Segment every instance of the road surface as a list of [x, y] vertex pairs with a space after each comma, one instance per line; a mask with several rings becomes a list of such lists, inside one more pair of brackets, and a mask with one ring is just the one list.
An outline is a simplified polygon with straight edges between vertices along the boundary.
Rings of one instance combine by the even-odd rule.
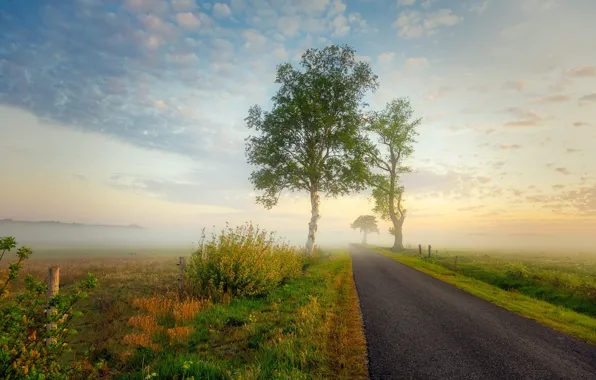
[[473, 296], [455, 287], [368, 249], [353, 245], [350, 249], [356, 286], [359, 296], [368, 348], [370, 378], [375, 379], [480, 379], [484, 380], [559, 379], [596, 379], [596, 347], [575, 339]]

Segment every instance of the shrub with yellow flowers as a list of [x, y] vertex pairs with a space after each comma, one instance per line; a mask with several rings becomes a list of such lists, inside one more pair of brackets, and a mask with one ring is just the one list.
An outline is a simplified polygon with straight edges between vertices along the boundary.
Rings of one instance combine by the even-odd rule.
[[223, 301], [227, 298], [241, 296], [259, 296], [267, 294], [285, 281], [300, 275], [306, 262], [305, 256], [288, 244], [275, 238], [275, 234], [265, 231], [248, 223], [234, 229], [227, 226], [219, 235], [213, 234], [210, 240], [206, 239], [204, 231], [198, 248], [192, 255], [186, 274], [187, 282], [196, 296], [209, 297], [216, 301]]

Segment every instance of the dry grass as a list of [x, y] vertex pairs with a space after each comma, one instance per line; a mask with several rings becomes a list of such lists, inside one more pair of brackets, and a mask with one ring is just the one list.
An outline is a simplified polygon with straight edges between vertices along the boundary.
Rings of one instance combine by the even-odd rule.
[[203, 300], [198, 300], [191, 298], [189, 298], [184, 300], [176, 302], [174, 305], [173, 312], [172, 312], [174, 320], [178, 323], [190, 322], [198, 315], [203, 308], [207, 307], [211, 302]]
[[129, 346], [134, 347], [142, 347], [151, 348], [156, 351], [159, 351], [159, 346], [153, 342], [153, 337], [146, 333], [140, 332], [142, 333], [135, 333], [127, 334], [123, 339], [123, 343]]
[[[22, 278], [29, 273], [44, 281], [48, 275], [48, 267], [56, 265], [60, 267], [60, 289], [68, 287], [88, 273], [95, 273], [100, 285], [90, 293], [90, 297], [77, 306], [78, 310], [85, 311], [81, 317], [74, 320], [71, 327], [80, 332], [69, 337], [69, 345], [78, 353], [89, 348], [94, 347], [92, 359], [130, 356], [122, 344], [124, 338], [133, 328], [130, 318], [135, 315], [135, 309], [132, 305], [135, 298], [149, 297], [155, 294], [170, 294], [177, 293], [178, 277], [177, 257], [151, 257], [147, 256], [127, 257], [115, 257], [108, 252], [105, 257], [78, 257], [74, 251], [67, 256], [60, 256], [53, 258], [36, 258], [36, 250], [31, 259], [24, 264]], [[139, 330], [136, 335], [127, 338], [131, 344], [135, 342], [146, 347], [154, 347], [149, 335]], [[86, 251], [80, 250], [81, 256]], [[139, 321], [132, 323], [144, 323]]]
[[167, 330], [167, 334], [169, 338], [172, 343], [184, 343], [189, 337], [192, 331], [192, 328], [187, 326], [176, 326], [178, 327], [171, 328]]
[[368, 379], [368, 365], [365, 339], [359, 301], [352, 273], [352, 264], [350, 260], [347, 270], [336, 275], [335, 285], [338, 296], [335, 311], [330, 314], [329, 343], [327, 350], [331, 361], [330, 366], [335, 377], [342, 379]]

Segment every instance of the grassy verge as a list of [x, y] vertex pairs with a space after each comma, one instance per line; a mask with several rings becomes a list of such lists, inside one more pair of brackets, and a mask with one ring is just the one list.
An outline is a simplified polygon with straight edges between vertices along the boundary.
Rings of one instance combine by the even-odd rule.
[[459, 274], [443, 266], [415, 257], [392, 252], [386, 249], [375, 247], [370, 247], [377, 252], [455, 286], [478, 297], [521, 315], [535, 320], [545, 325], [573, 336], [592, 344], [596, 344], [596, 318], [586, 315], [522, 294], [515, 290], [511, 291], [504, 290], [482, 281]]
[[144, 379], [154, 373], [156, 378], [199, 379], [363, 379], [367, 378], [366, 347], [360, 318], [358, 300], [353, 280], [350, 256], [343, 252], [338, 252], [332, 256], [316, 260], [306, 269], [305, 274], [286, 283], [264, 297], [256, 298], [234, 298], [229, 304], [212, 306], [200, 312], [193, 320], [186, 324], [191, 332], [175, 345], [163, 339], [155, 340], [158, 348], [136, 350], [128, 360], [128, 364], [119, 377], [123, 379]]

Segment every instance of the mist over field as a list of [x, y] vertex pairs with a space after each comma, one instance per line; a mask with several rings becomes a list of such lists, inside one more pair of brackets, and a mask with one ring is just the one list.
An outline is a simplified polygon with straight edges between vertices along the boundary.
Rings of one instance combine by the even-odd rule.
[[[0, 236], [16, 236], [21, 244], [37, 248], [67, 247], [90, 248], [104, 247], [109, 248], [139, 248], [158, 247], [162, 249], [172, 248], [192, 250], [201, 238], [201, 229], [148, 228], [140, 226], [98, 225], [72, 224], [57, 222], [31, 222], [0, 220]], [[542, 234], [492, 234], [432, 229], [422, 232], [410, 232], [405, 229], [406, 235], [404, 245], [414, 248], [421, 243], [425, 252], [429, 243], [434, 251], [465, 249], [481, 252], [490, 251], [548, 252], [564, 254], [585, 253], [595, 253], [591, 237], [573, 236], [561, 236]], [[324, 248], [345, 248], [349, 242], [359, 242], [361, 238], [359, 233], [346, 228], [333, 231], [322, 231], [317, 242]], [[276, 236], [297, 245], [304, 245], [304, 229], [286, 230], [281, 226], [276, 232]], [[368, 238], [370, 244], [390, 246], [393, 239], [386, 229], [377, 234], [370, 234]], [[211, 226], [204, 228], [208, 239], [214, 231], [217, 235], [224, 226]]]

